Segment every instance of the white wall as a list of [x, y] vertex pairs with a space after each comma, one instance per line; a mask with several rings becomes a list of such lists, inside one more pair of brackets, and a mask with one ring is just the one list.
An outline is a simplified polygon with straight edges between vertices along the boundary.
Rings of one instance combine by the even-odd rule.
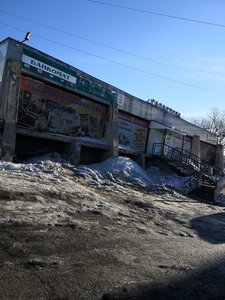
[[118, 108], [121, 110], [150, 121], [153, 120], [163, 124], [170, 127], [173, 127], [185, 133], [190, 136], [199, 135], [201, 140], [215, 145], [217, 144], [217, 137], [213, 134], [179, 117], [173, 115], [159, 108], [154, 106], [150, 103], [137, 98], [126, 93], [120, 90], [118, 100]]
[[153, 150], [153, 144], [156, 143], [164, 143], [165, 135], [165, 130], [154, 129], [150, 129], [149, 134], [147, 147], [147, 151], [146, 152], [151, 155]]

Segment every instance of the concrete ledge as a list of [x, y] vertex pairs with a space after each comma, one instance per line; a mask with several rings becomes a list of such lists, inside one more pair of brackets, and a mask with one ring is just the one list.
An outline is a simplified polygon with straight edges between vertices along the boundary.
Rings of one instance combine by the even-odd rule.
[[56, 141], [69, 144], [75, 142], [79, 143], [84, 146], [101, 149], [105, 150], [109, 150], [111, 148], [110, 147], [105, 139], [96, 139], [88, 137], [73, 137], [59, 134], [55, 134], [46, 132], [40, 132], [29, 129], [21, 128], [17, 127], [16, 132], [16, 133], [21, 135], [39, 138], [49, 140]]
[[119, 146], [119, 153], [121, 153], [133, 155], [139, 156], [142, 152], [139, 152], [131, 149], [123, 148]]

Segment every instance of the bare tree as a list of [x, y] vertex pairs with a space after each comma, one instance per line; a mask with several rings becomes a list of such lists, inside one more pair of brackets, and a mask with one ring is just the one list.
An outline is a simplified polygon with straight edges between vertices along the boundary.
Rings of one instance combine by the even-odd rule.
[[193, 121], [194, 124], [207, 130], [217, 135], [219, 144], [222, 144], [225, 149], [225, 112], [221, 112], [217, 109], [213, 109], [209, 114], [207, 118], [196, 119], [194, 120]]

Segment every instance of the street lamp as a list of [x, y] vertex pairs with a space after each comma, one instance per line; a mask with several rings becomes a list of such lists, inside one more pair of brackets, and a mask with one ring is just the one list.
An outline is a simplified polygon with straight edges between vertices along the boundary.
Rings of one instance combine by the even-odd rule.
[[23, 41], [20, 42], [22, 43], [29, 40], [31, 38], [32, 34], [31, 32], [27, 32], [27, 33]]

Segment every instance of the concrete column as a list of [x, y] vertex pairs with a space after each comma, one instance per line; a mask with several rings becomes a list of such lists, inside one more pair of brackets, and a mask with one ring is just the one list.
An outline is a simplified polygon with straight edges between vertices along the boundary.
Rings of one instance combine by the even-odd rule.
[[0, 116], [1, 119], [4, 123], [4, 127], [0, 135], [1, 151], [1, 159], [7, 161], [12, 161], [14, 156], [16, 137], [16, 125], [18, 109], [19, 101], [19, 86], [20, 80], [21, 66], [20, 62], [9, 59], [6, 64], [6, 72], [3, 81], [3, 86], [1, 103]]
[[215, 168], [217, 169], [216, 171], [222, 172], [224, 169], [224, 163], [223, 150], [223, 146], [219, 144], [218, 143], [216, 151], [215, 164]]
[[69, 155], [68, 159], [75, 165], [78, 165], [80, 161], [81, 147], [80, 142], [75, 141], [70, 144], [70, 148], [68, 152], [68, 157]]
[[200, 158], [201, 158], [201, 147], [200, 140], [200, 136], [195, 135], [192, 140], [191, 153], [192, 154]]
[[118, 112], [117, 103], [114, 103], [109, 107], [108, 124], [106, 124], [106, 128], [104, 137], [107, 141], [110, 146], [110, 150], [105, 152], [103, 159], [106, 159], [110, 157], [118, 157]]
[[141, 153], [138, 157], [137, 162], [144, 170], [145, 168], [145, 160], [146, 154], [145, 153]]

